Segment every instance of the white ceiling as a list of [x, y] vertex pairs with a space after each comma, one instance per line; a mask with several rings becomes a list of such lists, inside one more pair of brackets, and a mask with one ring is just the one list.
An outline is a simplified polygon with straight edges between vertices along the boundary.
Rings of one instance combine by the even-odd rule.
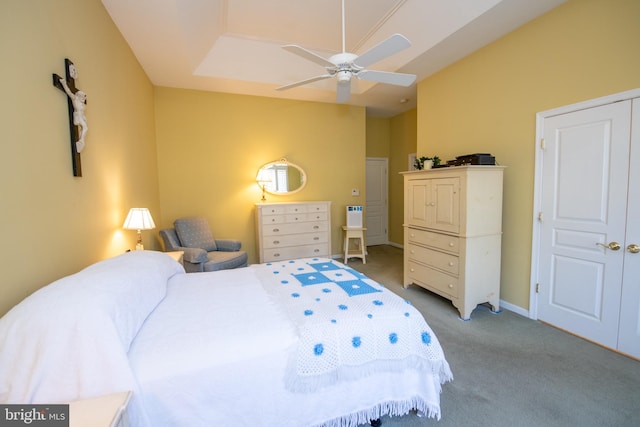
[[[296, 44], [327, 58], [342, 50], [342, 0], [101, 0], [154, 85], [322, 102], [335, 102], [335, 79], [328, 79], [285, 91], [275, 91], [277, 87], [327, 73], [323, 67], [284, 50], [281, 45]], [[412, 41], [412, 46], [389, 58], [372, 65], [368, 69], [416, 74], [419, 81], [567, 0], [346, 0], [346, 51], [360, 54], [395, 33], [400, 33]], [[416, 107], [416, 85], [407, 88], [353, 79], [350, 105], [367, 106], [367, 115], [389, 117]]]

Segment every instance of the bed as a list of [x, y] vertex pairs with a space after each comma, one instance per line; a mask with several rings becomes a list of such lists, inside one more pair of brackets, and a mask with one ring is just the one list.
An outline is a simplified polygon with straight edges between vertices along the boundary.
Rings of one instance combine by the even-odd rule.
[[453, 378], [440, 344], [420, 313], [409, 303], [362, 274], [331, 259], [315, 258], [291, 260], [217, 272], [186, 274], [181, 265], [163, 253], [149, 251], [135, 251], [102, 261], [42, 288], [21, 302], [0, 319], [0, 403], [58, 403], [128, 390], [134, 391], [127, 411], [131, 427], [238, 425], [242, 426], [271, 425], [294, 426], [357, 426], [387, 415], [402, 415], [412, 410], [439, 419], [441, 385]]

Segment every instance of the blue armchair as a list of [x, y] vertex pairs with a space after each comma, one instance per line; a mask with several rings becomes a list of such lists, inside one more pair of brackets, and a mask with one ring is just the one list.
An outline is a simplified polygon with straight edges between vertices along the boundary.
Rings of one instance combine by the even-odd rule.
[[221, 239], [214, 239], [207, 220], [201, 217], [177, 219], [174, 223], [174, 228], [162, 229], [159, 233], [164, 243], [165, 251], [184, 251], [183, 263], [186, 271], [191, 272], [213, 271], [243, 267], [247, 266], [248, 257], [245, 251], [241, 251], [241, 242], [237, 240]]

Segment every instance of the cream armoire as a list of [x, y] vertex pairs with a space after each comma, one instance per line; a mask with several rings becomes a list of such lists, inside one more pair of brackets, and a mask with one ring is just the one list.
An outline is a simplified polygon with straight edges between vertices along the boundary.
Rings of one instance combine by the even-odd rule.
[[473, 310], [478, 304], [488, 302], [495, 313], [499, 310], [501, 253], [503, 174], [504, 167], [468, 165], [407, 172], [403, 172], [405, 193], [404, 218], [404, 287], [415, 284], [449, 299], [459, 311], [462, 319], [469, 320]]

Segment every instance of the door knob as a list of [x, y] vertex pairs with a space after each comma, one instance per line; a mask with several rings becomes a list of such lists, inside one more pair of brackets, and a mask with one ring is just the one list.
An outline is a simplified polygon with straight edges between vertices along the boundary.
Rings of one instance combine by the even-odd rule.
[[629, 244], [627, 248], [630, 253], [636, 253], [640, 252], [640, 246], [636, 244]]
[[621, 245], [617, 242], [613, 241], [608, 244], [605, 244], [598, 242], [595, 244], [598, 245], [605, 247], [603, 248], [610, 249], [616, 251], [620, 249], [621, 247]]

